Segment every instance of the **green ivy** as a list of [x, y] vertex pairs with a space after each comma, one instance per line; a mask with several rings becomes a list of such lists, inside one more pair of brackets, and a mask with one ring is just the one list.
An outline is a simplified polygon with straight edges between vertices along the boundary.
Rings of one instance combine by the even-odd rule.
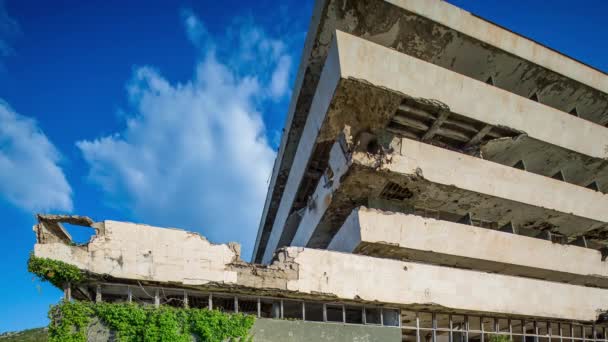
[[69, 282], [73, 284], [76, 284], [84, 280], [84, 273], [77, 267], [61, 261], [51, 259], [35, 257], [32, 253], [28, 261], [28, 271], [36, 275], [44, 281], [48, 281], [57, 287], [62, 288], [64, 284]]
[[197, 341], [221, 342], [226, 341], [247, 341], [249, 332], [255, 321], [255, 316], [240, 314], [229, 314], [214, 310], [182, 308], [178, 308], [166, 306], [154, 307], [123, 303], [96, 303], [74, 301], [61, 303], [51, 308], [49, 315], [51, 322], [49, 326], [49, 341], [86, 342], [87, 328], [93, 317], [97, 317], [111, 330], [116, 333], [118, 340], [122, 342], [160, 342], [165, 341], [188, 342], [193, 341], [193, 337], [197, 337]]
[[49, 315], [50, 320], [49, 327], [49, 341], [76, 342], [86, 342], [87, 331], [91, 318], [94, 313], [90, 305], [84, 305], [79, 302], [63, 302], [50, 308]]

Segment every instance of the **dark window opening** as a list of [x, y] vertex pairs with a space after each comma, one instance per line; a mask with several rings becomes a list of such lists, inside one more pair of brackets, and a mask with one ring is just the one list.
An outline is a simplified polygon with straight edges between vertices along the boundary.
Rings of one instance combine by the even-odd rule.
[[360, 307], [351, 307], [347, 306], [346, 308], [345, 306], [345, 313], [346, 323], [358, 324], [362, 324], [363, 322], [363, 309]]
[[343, 309], [341, 305], [334, 305], [328, 304], [330, 305], [326, 305], [327, 321], [330, 322], [343, 322]]
[[303, 319], [302, 315], [303, 313], [302, 306], [302, 302], [292, 301], [283, 301], [283, 318], [288, 319], [292, 319], [301, 320]]

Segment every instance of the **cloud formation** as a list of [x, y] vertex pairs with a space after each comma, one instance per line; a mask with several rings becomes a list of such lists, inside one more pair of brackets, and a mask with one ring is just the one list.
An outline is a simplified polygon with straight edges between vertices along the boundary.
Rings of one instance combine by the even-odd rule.
[[5, 200], [26, 211], [38, 211], [59, 210], [68, 212], [72, 210], [71, 189], [59, 164], [61, 157], [58, 151], [39, 128], [34, 120], [16, 113], [5, 101], [0, 100], [0, 193]]
[[[245, 23], [227, 33], [222, 42], [222, 46], [218, 46], [201, 21], [190, 10], [184, 10], [181, 14], [187, 36], [202, 54], [192, 79], [184, 83], [171, 83], [158, 71], [151, 67], [137, 68], [127, 87], [131, 108], [123, 131], [93, 140], [78, 141], [77, 145], [90, 167], [89, 178], [103, 189], [109, 200], [132, 211], [136, 219], [150, 224], [179, 227], [196, 230], [217, 242], [237, 241], [243, 245], [243, 258], [249, 258], [255, 239], [275, 155], [268, 141], [261, 112], [268, 105], [287, 95], [291, 60], [282, 41], [268, 37], [266, 33], [254, 25]], [[225, 39], [230, 39], [235, 44], [225, 44]]]

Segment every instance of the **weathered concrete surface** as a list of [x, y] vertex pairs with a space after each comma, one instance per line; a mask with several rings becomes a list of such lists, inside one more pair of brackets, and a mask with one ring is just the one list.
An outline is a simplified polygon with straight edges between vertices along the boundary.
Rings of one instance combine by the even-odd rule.
[[[559, 233], [572, 239], [588, 232], [598, 232], [596, 239], [602, 239], [608, 220], [608, 196], [596, 191], [510, 167], [407, 139], [401, 139], [399, 144], [394, 144], [394, 152], [387, 154], [373, 154], [355, 151], [341, 164], [332, 167], [341, 172], [334, 177], [340, 180], [339, 185], [334, 182], [330, 186], [320, 182], [312, 197], [313, 202], [304, 213], [292, 245], [325, 248], [351, 211], [358, 206], [365, 205], [373, 198], [382, 198], [382, 191], [390, 181], [403, 189], [404, 197], [402, 203], [412, 208], [418, 207], [449, 213], [457, 217], [470, 213], [474, 218], [496, 223], [500, 227], [511, 222], [520, 228]], [[336, 142], [335, 150], [341, 149], [340, 144]]]
[[95, 235], [88, 244], [81, 246], [73, 246], [61, 242], [49, 243], [40, 242], [35, 245], [34, 254], [39, 257], [51, 258], [67, 262], [95, 274], [107, 274], [119, 278], [138, 280], [171, 281], [186, 284], [205, 284], [211, 282], [236, 282], [237, 272], [228, 270], [226, 265], [239, 258], [236, 250], [225, 244], [219, 245], [212, 244], [199, 234], [176, 229], [160, 228], [131, 223], [111, 221], [103, 221], [104, 234]]
[[353, 0], [329, 0], [316, 2], [302, 57], [286, 122], [286, 127], [275, 164], [254, 253], [254, 260], [261, 260], [274, 218], [302, 132], [325, 60], [336, 30], [340, 30], [454, 71], [483, 82], [491, 78], [495, 86], [527, 98], [536, 93], [541, 103], [568, 113], [575, 108], [581, 117], [603, 125], [608, 122], [608, 77], [602, 72], [595, 70], [543, 46], [439, 0], [422, 0], [414, 1], [394, 0], [390, 1], [378, 0], [361, 1]]
[[394, 327], [387, 327], [364, 325], [341, 324], [337, 323], [324, 323], [304, 321], [296, 321], [265, 319], [257, 319], [249, 334], [254, 337], [254, 342], [299, 342], [322, 341], [349, 342], [355, 341], [362, 342], [366, 342], [401, 341], [401, 329]]
[[480, 146], [480, 152], [484, 159], [489, 160], [505, 165], [515, 165], [518, 161], [523, 160], [528, 171], [550, 177], [561, 171], [567, 182], [583, 186], [587, 186], [595, 180], [601, 192], [608, 193], [608, 160], [592, 158], [587, 156], [563, 149], [556, 149], [532, 138], [523, 135], [512, 139], [508, 138], [491, 140]]
[[353, 211], [329, 244], [328, 249], [337, 251], [403, 260], [416, 261], [476, 270], [591, 286], [608, 287], [608, 262], [601, 260], [601, 253], [596, 250], [570, 245], [563, 245], [544, 240], [483, 228], [408, 214], [390, 212], [360, 207]]
[[335, 36], [341, 74], [343, 78], [352, 78], [366, 81], [378, 87], [386, 88], [416, 98], [437, 100], [448, 106], [450, 111], [491, 125], [508, 127], [524, 132], [533, 139], [595, 158], [604, 159], [608, 158], [608, 129], [596, 124], [487, 84], [373, 43], [345, 33], [337, 31]]
[[[238, 260], [238, 247], [229, 245], [213, 245], [197, 234], [173, 229], [166, 229], [105, 221], [105, 235], [96, 236], [87, 246], [70, 246], [60, 243], [40, 243], [35, 246], [35, 255], [62, 261], [76, 266], [89, 273], [91, 277], [100, 276], [117, 279], [124, 283], [143, 280], [147, 283], [168, 284], [175, 287], [223, 290], [233, 293], [267, 294], [271, 292], [276, 296], [374, 304], [417, 308], [426, 307], [454, 311], [495, 313], [588, 321], [595, 321], [601, 309], [608, 307], [608, 290], [509, 276], [321, 250], [291, 247], [280, 250], [270, 266], [253, 265]], [[546, 293], [561, 299], [554, 301], [546, 301]]]
[[[299, 264], [299, 280], [290, 281], [289, 290], [307, 293], [330, 293], [339, 294], [338, 298], [357, 298], [364, 301], [375, 301], [387, 303], [436, 306], [458, 310], [483, 311], [519, 315], [573, 319], [591, 320], [595, 319], [600, 310], [608, 304], [607, 290], [518, 277], [423, 264], [312, 249], [300, 249], [288, 247], [289, 255], [296, 255], [294, 261]], [[546, 301], [547, 294], [561, 299], [553, 301]]]
[[[520, 140], [524, 151], [529, 141], [531, 150], [540, 148], [550, 152], [543, 155], [544, 163], [568, 166], [570, 175], [580, 169], [584, 178], [592, 178], [595, 172], [606, 173], [604, 165], [608, 154], [608, 129], [593, 123], [437, 66], [342, 32], [337, 32], [333, 46], [329, 52], [302, 136], [283, 190], [283, 195], [276, 208], [273, 222], [265, 224], [265, 242], [261, 260], [268, 260], [268, 256], [279, 246], [279, 240], [289, 240], [284, 236], [284, 228], [289, 215], [303, 207], [313, 188], [310, 184], [316, 184], [327, 162], [327, 154], [318, 152], [320, 147], [330, 145], [346, 125], [350, 128], [349, 132], [354, 138], [364, 131], [377, 132], [386, 127], [404, 99], [423, 102], [429, 99], [442, 104], [451, 114], [473, 120], [479, 124], [522, 132], [529, 138]], [[565, 155], [576, 157], [572, 163], [560, 158]], [[531, 156], [511, 153], [511, 158], [519, 156]], [[577, 164], [577, 160], [587, 161], [584, 165]], [[473, 133], [465, 139], [473, 140]]]

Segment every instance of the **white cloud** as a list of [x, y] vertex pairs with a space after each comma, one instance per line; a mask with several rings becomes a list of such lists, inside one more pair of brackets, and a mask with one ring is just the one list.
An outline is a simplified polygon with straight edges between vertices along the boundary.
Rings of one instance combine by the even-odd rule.
[[[242, 39], [236, 39], [237, 43], [230, 47], [232, 54], [223, 48], [224, 42], [216, 47], [202, 24], [191, 11], [181, 11], [188, 38], [203, 52], [192, 79], [184, 83], [171, 83], [162, 76], [160, 72], [150, 67], [138, 68], [127, 88], [133, 114], [129, 115], [123, 131], [102, 138], [76, 142], [90, 167], [89, 178], [105, 191], [110, 201], [130, 209], [138, 220], [152, 224], [180, 227], [197, 230], [216, 242], [239, 241], [243, 246], [243, 257], [250, 256], [265, 198], [275, 154], [267, 139], [261, 111], [266, 104], [285, 94], [290, 62], [286, 62], [284, 44], [278, 40], [268, 38], [264, 32], [253, 26], [240, 28], [241, 34], [254, 34], [256, 44], [244, 47]], [[265, 67], [260, 67], [260, 60], [265, 60]], [[272, 50], [272, 57], [265, 54]]]
[[280, 57], [277, 68], [275, 70], [272, 75], [270, 87], [270, 91], [273, 98], [279, 98], [283, 96], [288, 93], [289, 87], [289, 74], [291, 66], [291, 57], [284, 55]]
[[4, 199], [16, 206], [28, 211], [44, 211], [53, 210], [72, 211], [71, 188], [58, 164], [61, 156], [53, 145], [38, 127], [35, 121], [17, 113], [4, 101], [0, 99], [0, 193]]

